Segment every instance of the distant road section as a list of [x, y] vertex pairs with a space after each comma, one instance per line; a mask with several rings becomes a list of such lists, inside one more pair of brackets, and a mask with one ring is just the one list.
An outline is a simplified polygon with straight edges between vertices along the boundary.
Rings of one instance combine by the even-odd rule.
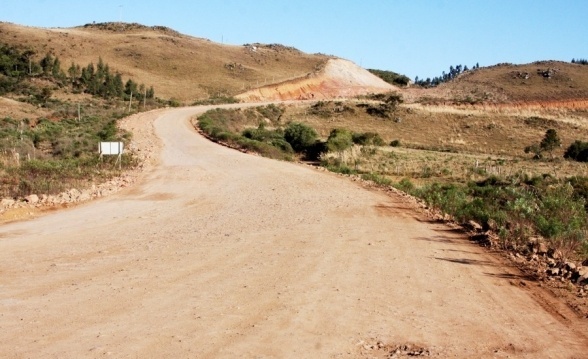
[[135, 129], [136, 143], [153, 147], [154, 160], [137, 185], [110, 197], [28, 221], [0, 226], [0, 358], [387, 358], [391, 352], [445, 358], [585, 358], [588, 351], [586, 324], [521, 276], [450, 228], [425, 219], [405, 199], [366, 189], [349, 180], [302, 165], [276, 161], [241, 153], [210, 142], [195, 132], [187, 119], [208, 108], [198, 107], [155, 112], [135, 117], [129, 127]]

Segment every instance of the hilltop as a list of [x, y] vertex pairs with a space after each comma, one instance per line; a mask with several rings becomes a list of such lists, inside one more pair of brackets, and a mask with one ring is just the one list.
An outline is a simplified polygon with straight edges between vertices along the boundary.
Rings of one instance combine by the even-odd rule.
[[240, 46], [220, 44], [204, 39], [181, 34], [168, 28], [159, 26], [149, 27], [137, 24], [113, 23], [92, 24], [71, 28], [35, 28], [0, 22], [0, 43], [34, 50], [40, 59], [48, 52], [60, 58], [64, 71], [73, 62], [84, 66], [89, 63], [97, 63], [99, 56], [115, 71], [119, 71], [124, 78], [132, 78], [139, 82], [154, 86], [158, 97], [169, 99], [173, 98], [185, 103], [216, 96], [231, 96], [265, 84], [276, 83], [308, 75], [324, 65], [330, 57], [318, 54], [306, 54], [294, 48], [276, 44], [247, 44]]
[[414, 99], [424, 98], [436, 102], [440, 101], [449, 104], [500, 104], [535, 105], [551, 107], [562, 105], [567, 107], [584, 108], [588, 107], [588, 66], [560, 61], [537, 61], [532, 63], [518, 65], [505, 63], [466, 71], [453, 80], [442, 84], [435, 88], [425, 89], [413, 89], [407, 92], [407, 97]]
[[457, 78], [433, 88], [422, 88], [411, 86], [400, 88], [386, 83], [367, 71], [348, 61], [321, 54], [307, 54], [295, 48], [279, 44], [245, 44], [237, 46], [216, 43], [206, 39], [185, 35], [167, 27], [113, 22], [92, 24], [69, 28], [38, 28], [0, 22], [0, 43], [34, 51], [38, 59], [49, 53], [60, 58], [64, 71], [73, 62], [84, 66], [89, 63], [96, 63], [100, 58], [123, 77], [154, 87], [157, 97], [176, 100], [186, 105], [207, 98], [236, 96], [242, 100], [252, 101], [296, 99], [321, 99], [349, 97], [370, 92], [395, 91], [401, 93], [406, 102], [459, 105], [499, 104], [583, 108], [588, 108], [588, 66], [557, 61], [541, 61], [520, 65], [504, 63], [463, 72]]

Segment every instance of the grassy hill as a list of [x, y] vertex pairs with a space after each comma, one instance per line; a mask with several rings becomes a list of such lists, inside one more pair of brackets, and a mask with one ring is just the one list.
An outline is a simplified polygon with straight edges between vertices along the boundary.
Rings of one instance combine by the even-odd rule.
[[528, 64], [517, 65], [511, 64], [500, 64], [468, 71], [461, 74], [455, 79], [431, 89], [423, 89], [411, 95], [415, 98], [425, 98], [441, 100], [447, 103], [467, 104], [484, 103], [513, 103], [518, 104], [531, 103], [543, 103], [581, 101], [588, 99], [588, 66], [558, 61], [539, 61]]
[[185, 103], [210, 97], [229, 96], [269, 83], [275, 83], [306, 75], [326, 62], [328, 56], [306, 54], [293, 48], [275, 44], [266, 45], [256, 44], [237, 46], [218, 44], [206, 39], [187, 36], [165, 27], [148, 27], [137, 24], [115, 23], [90, 24], [73, 28], [55, 28], [47, 29], [28, 27], [7, 23], [0, 23], [0, 43], [32, 49], [40, 59], [48, 52], [60, 59], [64, 71], [74, 62], [84, 66], [90, 62], [97, 63], [99, 56], [114, 71], [120, 72], [124, 78], [132, 78], [138, 82], [153, 86], [157, 97], [168, 99], [173, 98]]

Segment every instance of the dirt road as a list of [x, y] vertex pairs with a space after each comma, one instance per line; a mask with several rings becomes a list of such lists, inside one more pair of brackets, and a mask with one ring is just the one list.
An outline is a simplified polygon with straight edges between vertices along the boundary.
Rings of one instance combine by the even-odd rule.
[[[429, 223], [402, 199], [367, 190], [346, 179], [298, 165], [248, 155], [213, 144], [194, 132], [187, 119], [198, 108], [161, 111], [153, 127], [162, 140], [160, 159], [133, 188], [89, 204], [51, 214], [29, 221], [0, 226], [0, 358], [328, 358], [387, 357], [396, 346], [411, 345], [410, 353], [445, 358], [586, 358], [588, 343], [584, 324], [570, 312], [512, 271], [505, 271], [492, 256], [441, 224]], [[141, 140], [150, 130], [148, 115], [137, 118]]]

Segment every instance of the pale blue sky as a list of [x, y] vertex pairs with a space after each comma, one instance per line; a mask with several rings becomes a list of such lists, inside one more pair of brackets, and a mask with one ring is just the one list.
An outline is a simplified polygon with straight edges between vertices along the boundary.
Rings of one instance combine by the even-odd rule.
[[24, 25], [40, 27], [71, 27], [93, 22], [121, 21], [166, 26], [185, 34], [235, 45], [257, 42], [264, 43], [277, 43], [295, 47], [305, 52], [330, 54], [351, 60], [364, 67], [395, 71], [413, 78], [417, 75], [421, 78], [437, 76], [451, 65], [461, 64], [487, 66], [502, 62], [525, 63], [541, 60], [560, 60], [569, 61], [573, 58], [588, 58], [588, 0], [399, 0], [301, 0], [293, 1], [273, 0], [162, 1], [142, 0], [106, 0], [89, 2], [76, 0], [37, 0], [15, 1], [0, 0], [0, 20]]

